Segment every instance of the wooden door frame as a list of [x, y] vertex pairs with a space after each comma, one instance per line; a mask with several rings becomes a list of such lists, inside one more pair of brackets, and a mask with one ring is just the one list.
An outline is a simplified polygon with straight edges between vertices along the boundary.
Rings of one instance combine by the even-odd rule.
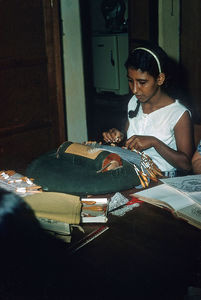
[[158, 42], [158, 0], [138, 0], [140, 1], [132, 0], [128, 0], [128, 24], [129, 42], [129, 46], [130, 50], [131, 50], [139, 44], [140, 44], [145, 41], [150, 41], [156, 43]]
[[[63, 68], [61, 38], [62, 30], [61, 32], [60, 4], [60, 0], [43, 0], [44, 16], [44, 23], [46, 42], [47, 64], [49, 89], [49, 100], [57, 110], [57, 114], [55, 111], [52, 111], [52, 117], [56, 126], [57, 123], [58, 131], [55, 127], [55, 134], [57, 135], [58, 143], [59, 144], [66, 140], [66, 128], [65, 124], [66, 122], [65, 118], [64, 95], [64, 89]], [[56, 82], [56, 85], [52, 84]]]

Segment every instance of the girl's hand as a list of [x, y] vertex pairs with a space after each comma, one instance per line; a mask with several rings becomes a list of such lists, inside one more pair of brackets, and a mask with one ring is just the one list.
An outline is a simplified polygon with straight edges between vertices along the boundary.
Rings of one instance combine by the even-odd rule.
[[110, 129], [108, 132], [103, 132], [103, 138], [106, 143], [119, 143], [123, 140], [124, 136], [122, 132], [115, 128]]
[[151, 136], [146, 136], [134, 135], [127, 140], [125, 144], [126, 148], [130, 149], [131, 150], [135, 149], [136, 150], [140, 151], [140, 152], [149, 148], [154, 147], [155, 143], [157, 139], [155, 137]]

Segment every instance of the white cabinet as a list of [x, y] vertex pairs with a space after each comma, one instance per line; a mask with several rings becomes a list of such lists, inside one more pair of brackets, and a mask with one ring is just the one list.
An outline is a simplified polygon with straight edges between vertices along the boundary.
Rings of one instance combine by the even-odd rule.
[[128, 35], [124, 33], [123, 34], [101, 35], [97, 36], [93, 36], [92, 41], [93, 65], [93, 72], [94, 86], [97, 92], [109, 91], [121, 95], [128, 93], [128, 86], [127, 73], [124, 64], [128, 56]]

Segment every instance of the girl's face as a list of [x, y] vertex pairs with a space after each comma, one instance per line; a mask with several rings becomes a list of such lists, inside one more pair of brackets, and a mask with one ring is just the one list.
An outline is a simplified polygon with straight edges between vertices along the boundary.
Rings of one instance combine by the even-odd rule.
[[130, 68], [129, 68], [127, 73], [129, 85], [130, 89], [140, 102], [141, 103], [145, 103], [152, 99], [157, 93], [164, 80], [161, 83], [160, 76], [156, 79], [147, 72], [143, 72], [139, 69], [137, 70]]

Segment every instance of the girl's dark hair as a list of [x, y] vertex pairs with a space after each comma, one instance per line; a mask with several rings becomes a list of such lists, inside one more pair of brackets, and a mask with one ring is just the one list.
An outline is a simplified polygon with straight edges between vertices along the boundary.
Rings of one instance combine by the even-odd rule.
[[128, 113], [129, 118], [133, 118], [137, 116], [140, 106], [140, 103], [138, 99], [136, 109], [134, 111], [132, 110], [131, 109]]
[[[167, 55], [164, 50], [160, 47], [156, 45], [150, 45], [145, 43], [145, 44], [140, 45], [131, 51], [125, 63], [126, 70], [127, 69], [131, 68], [136, 70], [140, 69], [143, 72], [147, 72], [156, 79], [158, 76], [160, 72], [159, 73], [159, 68], [155, 57], [153, 56], [155, 55], [158, 59], [161, 68], [161, 72], [165, 73], [166, 77], [166, 79], [164, 83], [163, 88], [165, 88], [167, 84], [169, 76], [169, 59]], [[136, 49], [138, 48], [143, 48], [147, 49], [151, 51], [154, 55], [153, 55], [149, 52], [145, 50], [141, 49]]]

